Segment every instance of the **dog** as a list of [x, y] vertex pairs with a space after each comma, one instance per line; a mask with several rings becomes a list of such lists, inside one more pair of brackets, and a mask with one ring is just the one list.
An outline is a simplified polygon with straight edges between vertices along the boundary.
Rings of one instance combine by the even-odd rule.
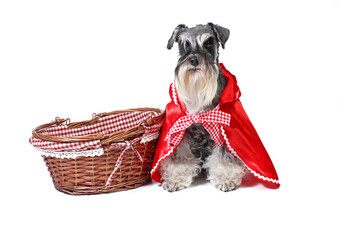
[[[175, 69], [175, 85], [180, 102], [184, 105], [188, 114], [200, 114], [214, 109], [218, 106], [221, 95], [227, 84], [227, 82], [219, 65], [219, 50], [220, 44], [223, 50], [230, 34], [228, 29], [212, 23], [200, 25], [190, 28], [182, 24], [176, 27], [168, 41], [167, 48], [171, 50], [175, 42], [178, 43], [179, 53], [180, 56]], [[222, 191], [230, 191], [235, 189], [241, 185], [244, 176], [246, 172], [246, 168], [243, 162], [230, 153], [224, 144], [218, 146], [211, 135], [205, 127], [203, 123], [193, 123], [186, 130], [175, 152], [160, 163], [159, 170], [161, 174], [162, 186], [164, 189], [170, 192], [182, 190], [189, 187], [192, 183], [195, 177], [205, 170], [207, 174], [207, 179], [218, 189]]]

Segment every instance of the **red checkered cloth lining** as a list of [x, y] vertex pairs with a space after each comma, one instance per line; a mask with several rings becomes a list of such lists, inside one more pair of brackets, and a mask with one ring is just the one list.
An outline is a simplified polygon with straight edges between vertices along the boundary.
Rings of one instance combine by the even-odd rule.
[[[100, 118], [97, 122], [80, 128], [70, 128], [65, 124], [44, 129], [38, 132], [45, 135], [60, 137], [85, 136], [85, 135], [102, 133], [106, 135], [136, 127], [142, 124], [146, 120], [159, 115], [159, 113], [147, 111], [149, 112], [131, 112], [113, 115]], [[35, 147], [43, 150], [59, 152], [67, 152], [92, 150], [102, 148], [100, 140], [96, 140], [72, 143], [63, 143], [46, 141], [32, 137], [29, 142]], [[145, 132], [141, 141], [143, 143], [156, 138], [162, 123], [152, 125], [145, 127]]]
[[215, 109], [205, 112], [197, 114], [187, 114], [186, 116], [179, 118], [171, 128], [167, 135], [165, 139], [171, 144], [177, 146], [180, 142], [186, 130], [191, 124], [196, 123], [203, 123], [204, 128], [208, 131], [217, 145], [221, 146], [224, 142], [221, 136], [220, 127], [223, 126], [229, 126], [231, 117], [230, 114], [220, 111], [217, 106]]

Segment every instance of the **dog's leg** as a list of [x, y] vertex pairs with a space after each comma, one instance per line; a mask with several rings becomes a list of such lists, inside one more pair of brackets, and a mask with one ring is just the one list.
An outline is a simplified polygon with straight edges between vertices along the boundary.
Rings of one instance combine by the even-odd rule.
[[240, 185], [245, 174], [245, 168], [244, 164], [233, 156], [233, 155], [228, 152], [224, 145], [221, 147], [215, 147], [211, 155], [207, 158], [205, 163], [203, 167], [207, 170], [208, 176], [208, 180], [218, 189], [222, 191], [230, 191], [236, 189]]
[[182, 190], [190, 186], [193, 181], [193, 178], [198, 175], [201, 171], [201, 164], [204, 162], [199, 158], [197, 158], [191, 153], [190, 146], [186, 138], [184, 138], [180, 143], [177, 149], [174, 154], [170, 157], [163, 160], [160, 164], [159, 170], [161, 174], [162, 185], [165, 190], [172, 192]]

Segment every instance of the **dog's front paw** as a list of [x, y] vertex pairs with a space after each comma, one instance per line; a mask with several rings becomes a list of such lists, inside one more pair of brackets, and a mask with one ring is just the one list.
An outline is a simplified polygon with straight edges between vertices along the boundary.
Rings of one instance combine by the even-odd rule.
[[187, 185], [181, 183], [167, 182], [163, 182], [162, 185], [163, 189], [168, 191], [169, 192], [173, 192], [182, 190], [188, 187]]
[[230, 181], [231, 182], [220, 183], [214, 184], [215, 188], [224, 192], [235, 190], [237, 187], [237, 186], [234, 182]]

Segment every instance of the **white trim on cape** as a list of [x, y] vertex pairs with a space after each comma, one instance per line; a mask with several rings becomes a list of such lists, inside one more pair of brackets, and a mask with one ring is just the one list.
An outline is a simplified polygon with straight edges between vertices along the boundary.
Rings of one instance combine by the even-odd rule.
[[225, 142], [226, 145], [231, 154], [243, 162], [246, 167], [250, 172], [252, 174], [257, 178], [264, 181], [275, 183], [280, 185], [279, 180], [274, 179], [266, 177], [256, 172], [246, 165], [244, 161], [237, 155], [236, 151], [232, 148], [228, 139], [225, 132], [224, 128], [221, 125], [221, 132], [224, 138]]

